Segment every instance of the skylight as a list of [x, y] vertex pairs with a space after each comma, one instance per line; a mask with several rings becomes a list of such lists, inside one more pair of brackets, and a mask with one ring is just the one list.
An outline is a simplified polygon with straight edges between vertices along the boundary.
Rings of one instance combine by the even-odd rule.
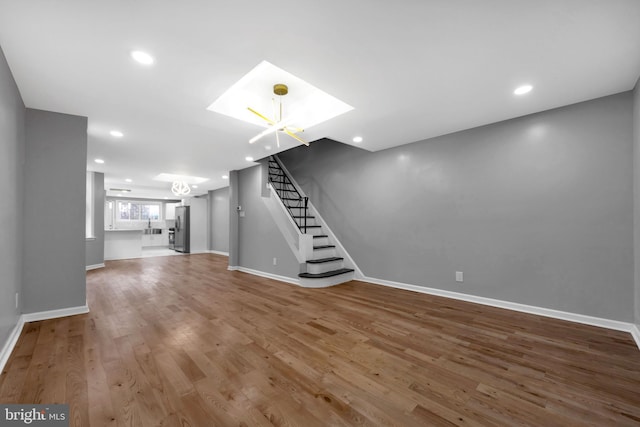
[[283, 99], [285, 111], [284, 115], [291, 125], [301, 128], [306, 129], [352, 110], [351, 106], [321, 90], [301, 79], [277, 67], [264, 60], [232, 86], [206, 109], [263, 127], [268, 127], [265, 121], [250, 112], [248, 108], [263, 112], [271, 113], [274, 109], [273, 100], [273, 88], [275, 84], [284, 84], [288, 86], [289, 92]]

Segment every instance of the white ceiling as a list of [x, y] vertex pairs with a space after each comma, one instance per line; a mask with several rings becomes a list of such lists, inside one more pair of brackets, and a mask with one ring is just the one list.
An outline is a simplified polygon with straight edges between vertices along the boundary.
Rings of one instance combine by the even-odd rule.
[[[170, 184], [151, 179], [162, 172], [210, 178], [196, 190], [202, 192], [228, 185], [221, 177], [230, 170], [247, 168], [246, 155], [257, 159], [275, 151], [265, 151], [266, 139], [250, 146], [247, 141], [262, 129], [205, 109], [260, 61], [268, 61], [353, 106], [355, 110], [305, 131], [302, 136], [310, 142], [325, 136], [348, 144], [358, 134], [365, 140], [357, 146], [373, 151], [632, 89], [640, 74], [640, 0], [493, 0], [477, 1], [425, 0], [275, 1], [149, 0], [0, 0], [0, 43], [27, 107], [88, 116], [88, 169], [105, 172], [106, 187], [132, 188], [131, 197], [170, 197]], [[143, 67], [128, 56], [133, 49], [148, 51], [156, 58], [155, 66]], [[530, 95], [515, 97], [513, 88], [525, 82], [535, 86]], [[121, 129], [125, 138], [115, 139], [108, 134], [111, 129]], [[92, 162], [97, 156], [107, 161], [102, 166]], [[285, 148], [293, 146], [294, 140], [287, 138]]]

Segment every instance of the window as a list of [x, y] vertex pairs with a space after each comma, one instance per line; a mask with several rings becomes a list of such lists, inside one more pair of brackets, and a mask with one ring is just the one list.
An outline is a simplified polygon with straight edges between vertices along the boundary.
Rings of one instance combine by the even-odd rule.
[[161, 203], [144, 202], [118, 201], [117, 216], [117, 221], [137, 221], [160, 220]]

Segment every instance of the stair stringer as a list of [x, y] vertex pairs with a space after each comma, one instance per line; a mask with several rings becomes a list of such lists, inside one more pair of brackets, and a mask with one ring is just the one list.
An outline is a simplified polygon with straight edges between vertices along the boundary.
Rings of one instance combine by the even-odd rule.
[[300, 268], [302, 273], [307, 259], [311, 259], [313, 255], [313, 236], [301, 233], [297, 225], [278, 196], [276, 190], [268, 183], [268, 197], [262, 197], [262, 200], [284, 238], [301, 267]]
[[[308, 206], [311, 215], [315, 216], [316, 223], [322, 226], [323, 233], [327, 235], [331, 244], [335, 245], [336, 255], [344, 258], [344, 266], [354, 270], [354, 275], [344, 275], [354, 277], [344, 277], [346, 280], [339, 282], [340, 283], [355, 279], [359, 280], [365, 277], [353, 259], [349, 254], [335, 234], [313, 204], [309, 199]], [[301, 196], [306, 197], [306, 194], [298, 184], [286, 167], [280, 160], [276, 154], [274, 157], [282, 169], [288, 176], [292, 184], [298, 191]], [[301, 284], [310, 280], [316, 281], [325, 279], [306, 279], [300, 278]], [[294, 227], [297, 227], [291, 218], [283, 204], [283, 208], [287, 214], [287, 217], [294, 223]], [[333, 281], [328, 280], [326, 286], [331, 286], [338, 283], [329, 283]]]

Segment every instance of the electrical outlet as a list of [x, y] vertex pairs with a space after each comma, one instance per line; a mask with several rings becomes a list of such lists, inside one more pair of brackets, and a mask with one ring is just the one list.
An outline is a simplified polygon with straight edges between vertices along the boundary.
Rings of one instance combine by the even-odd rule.
[[15, 294], [15, 308], [18, 309], [19, 307], [19, 294], [17, 291]]
[[455, 274], [455, 278], [456, 282], [463, 282], [463, 272], [459, 271], [456, 271]]
[[274, 266], [277, 265], [277, 259], [275, 256], [273, 259], [273, 264]]

